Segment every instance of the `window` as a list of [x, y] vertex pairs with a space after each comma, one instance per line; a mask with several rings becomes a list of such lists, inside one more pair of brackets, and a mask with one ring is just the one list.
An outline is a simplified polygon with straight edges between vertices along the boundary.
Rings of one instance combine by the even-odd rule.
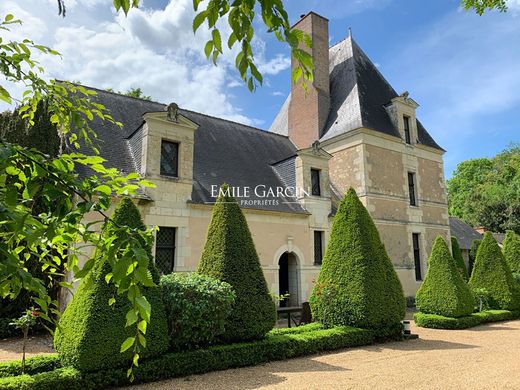
[[316, 265], [320, 265], [322, 264], [323, 254], [323, 232], [321, 231], [314, 231], [314, 264]]
[[421, 261], [420, 252], [419, 239], [420, 235], [417, 233], [413, 233], [412, 235], [413, 247], [414, 260], [415, 268], [415, 273], [416, 281], [421, 281], [422, 279]]
[[175, 248], [176, 228], [170, 227], [160, 227], [157, 233], [156, 238], [155, 259], [155, 263], [158, 269], [161, 274], [168, 274], [174, 271], [175, 256]]
[[311, 169], [311, 180], [312, 192], [311, 192], [313, 196], [321, 196], [320, 179], [320, 170], [316, 169]]
[[404, 123], [404, 129], [405, 137], [405, 141], [407, 144], [411, 144], [411, 140], [410, 121], [410, 117], [406, 116], [403, 117]]
[[160, 170], [160, 174], [163, 175], [173, 177], [178, 177], [178, 156], [179, 144], [177, 143], [163, 140], [161, 143], [161, 153]]
[[408, 172], [408, 181], [409, 195], [410, 205], [413, 206], [417, 206], [415, 178], [415, 174], [411, 172]]

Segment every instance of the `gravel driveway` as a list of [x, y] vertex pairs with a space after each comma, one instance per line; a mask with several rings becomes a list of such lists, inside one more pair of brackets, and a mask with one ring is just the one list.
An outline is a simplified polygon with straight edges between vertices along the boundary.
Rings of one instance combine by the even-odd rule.
[[396, 342], [341, 351], [340, 352], [271, 363], [260, 366], [223, 371], [130, 387], [131, 390], [199, 389], [203, 390], [212, 389], [224, 390], [233, 389], [289, 389], [293, 390], [310, 389], [520, 389], [520, 321], [510, 321], [476, 327], [469, 330], [449, 331], [413, 328], [413, 332], [420, 334], [420, 339], [406, 342]]

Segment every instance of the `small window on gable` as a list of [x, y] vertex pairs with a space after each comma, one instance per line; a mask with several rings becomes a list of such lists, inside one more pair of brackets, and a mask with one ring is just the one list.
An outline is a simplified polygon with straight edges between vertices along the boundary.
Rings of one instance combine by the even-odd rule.
[[407, 144], [411, 144], [411, 134], [410, 121], [410, 117], [406, 116], [403, 117], [404, 123], [404, 127], [405, 141]]
[[321, 196], [320, 177], [320, 170], [316, 169], [311, 169], [311, 192], [313, 196]]
[[179, 143], [163, 140], [161, 142], [161, 151], [160, 170], [160, 174], [163, 175], [173, 177], [178, 177], [178, 163]]

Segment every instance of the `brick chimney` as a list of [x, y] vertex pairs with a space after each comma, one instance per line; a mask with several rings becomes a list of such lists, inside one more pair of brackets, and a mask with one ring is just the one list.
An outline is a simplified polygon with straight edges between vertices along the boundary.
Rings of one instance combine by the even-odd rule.
[[[303, 17], [292, 27], [308, 33], [312, 39], [312, 48], [302, 47], [311, 53], [314, 61], [314, 81], [309, 87], [307, 93], [299, 83], [295, 84], [292, 80], [291, 97], [288, 115], [288, 133], [290, 138], [299, 149], [309, 148], [314, 141], [320, 138], [328, 116], [330, 108], [329, 61], [329, 40], [328, 19], [311, 12]], [[299, 65], [293, 57], [292, 62], [292, 70]]]

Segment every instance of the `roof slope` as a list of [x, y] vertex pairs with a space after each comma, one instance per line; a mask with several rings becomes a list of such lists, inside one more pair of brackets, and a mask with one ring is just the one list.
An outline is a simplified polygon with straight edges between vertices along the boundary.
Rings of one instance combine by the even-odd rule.
[[[267, 188], [285, 187], [283, 179], [272, 165], [280, 161], [295, 155], [296, 149], [293, 143], [286, 137], [234, 122], [182, 109], [179, 113], [199, 125], [194, 138], [194, 181], [191, 201], [198, 203], [214, 202], [215, 198], [211, 197], [212, 184], [219, 186], [224, 183], [237, 187], [251, 187], [252, 195], [247, 199], [260, 200], [254, 193], [254, 186], [263, 185]], [[118, 168], [125, 173], [136, 172], [139, 165], [132, 151], [129, 140], [144, 123], [143, 115], [148, 112], [165, 112], [166, 105], [93, 88], [85, 87], [97, 91], [96, 100], [107, 108], [115, 119], [123, 124], [122, 129], [115, 125], [99, 121], [92, 122], [91, 126], [98, 136], [97, 143], [101, 156], [107, 160], [106, 166]], [[298, 213], [306, 213], [305, 209], [292, 198], [269, 197], [265, 199], [279, 201], [278, 205], [241, 204], [242, 207], [257, 209]]]
[[[331, 108], [327, 122], [322, 133], [321, 142], [361, 127], [372, 129], [390, 135], [399, 137], [399, 132], [395, 128], [384, 107], [389, 102], [398, 95], [372, 62], [350, 36], [329, 49], [330, 63], [330, 80]], [[290, 94], [269, 130], [286, 136], [288, 130], [288, 110], [290, 98]], [[418, 137], [418, 143], [442, 150], [419, 121], [417, 121]]]
[[472, 245], [473, 241], [478, 240], [482, 240], [482, 235], [474, 230], [472, 227], [460, 219], [455, 217], [449, 217], [450, 229], [451, 235], [457, 238], [460, 248], [466, 250], [470, 250]]

